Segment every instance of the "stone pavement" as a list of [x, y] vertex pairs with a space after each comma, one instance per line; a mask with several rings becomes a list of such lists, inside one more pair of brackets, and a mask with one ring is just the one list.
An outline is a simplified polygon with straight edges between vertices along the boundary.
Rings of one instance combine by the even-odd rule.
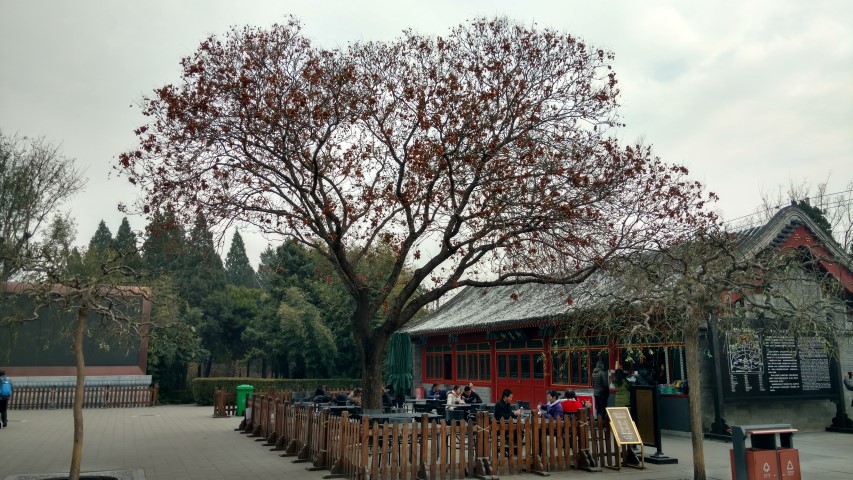
[[[143, 470], [145, 480], [186, 479], [303, 479], [320, 480], [325, 472], [306, 472], [304, 463], [295, 464], [251, 439], [233, 430], [240, 423], [238, 418], [212, 418], [212, 407], [178, 406], [161, 406], [152, 408], [96, 409], [84, 411], [84, 447], [83, 470], [89, 472], [116, 470]], [[10, 422], [8, 428], [0, 429], [0, 480], [18, 474], [67, 472], [72, 444], [73, 424], [70, 410], [9, 411]], [[799, 450], [804, 479], [850, 479], [853, 468], [853, 435], [819, 432], [795, 434], [793, 443]], [[601, 474], [576, 471], [551, 473], [553, 479], [584, 478], [594, 480], [627, 479], [631, 480], [650, 479], [662, 480], [692, 478], [691, 445], [689, 437], [667, 436], [663, 439], [665, 453], [678, 459], [678, 465], [649, 465], [646, 470], [624, 469], [619, 472], [605, 469]], [[719, 479], [730, 479], [729, 452], [730, 444], [714, 441], [705, 441], [705, 455], [709, 477]], [[502, 477], [528, 480], [542, 477], [526, 474]]]

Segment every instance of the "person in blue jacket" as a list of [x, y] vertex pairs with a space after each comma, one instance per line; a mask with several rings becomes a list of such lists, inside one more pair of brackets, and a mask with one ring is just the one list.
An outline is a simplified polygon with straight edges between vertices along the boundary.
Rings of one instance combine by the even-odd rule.
[[553, 390], [549, 390], [547, 393], [547, 405], [539, 405], [540, 409], [540, 414], [543, 418], [556, 419], [561, 418], [563, 415], [562, 403], [558, 400], [559, 394]]
[[428, 391], [425, 398], [432, 400], [441, 400], [443, 395], [442, 396], [443, 391], [439, 388], [439, 384], [434, 383], [431, 388], [429, 392]]
[[2, 422], [2, 427], [7, 427], [8, 421], [7, 413], [9, 401], [13, 391], [12, 384], [6, 376], [4, 370], [0, 370], [0, 422]]

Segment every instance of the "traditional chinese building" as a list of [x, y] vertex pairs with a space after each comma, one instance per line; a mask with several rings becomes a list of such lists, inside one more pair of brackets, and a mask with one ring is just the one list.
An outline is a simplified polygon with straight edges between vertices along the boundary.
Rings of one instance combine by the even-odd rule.
[[[428, 389], [434, 383], [454, 385], [472, 382], [481, 396], [494, 402], [504, 388], [512, 389], [515, 399], [534, 403], [544, 402], [546, 389], [574, 389], [580, 394], [592, 394], [592, 370], [600, 357], [612, 372], [618, 362], [629, 371], [635, 369], [636, 350], [641, 350], [652, 374], [661, 385], [661, 425], [663, 429], [689, 431], [687, 395], [670, 387], [687, 378], [684, 344], [676, 340], [661, 338], [623, 346], [616, 337], [603, 331], [581, 338], [562, 339], [556, 332], [561, 322], [570, 322], [573, 313], [595, 308], [604, 296], [595, 290], [607, 288], [608, 282], [592, 282], [575, 286], [523, 285], [483, 288], [466, 287], [441, 307], [404, 328], [413, 344], [414, 383]], [[726, 337], [715, 332], [711, 321], [710, 330], [700, 332], [708, 349], [700, 353], [705, 430], [725, 428], [724, 424], [793, 423], [800, 429], [824, 429], [839, 412], [837, 404], [851, 405], [841, 386], [841, 373], [853, 370], [852, 320], [853, 284], [849, 256], [800, 209], [792, 206], [779, 211], [766, 225], [744, 232], [738, 248], [752, 254], [767, 248], [807, 248], [819, 258], [820, 273], [831, 275], [842, 287], [827, 300], [837, 304], [837, 316], [826, 320], [837, 324], [839, 355], [835, 360], [822, 350], [815, 350], [813, 339], [757, 338], [749, 352], [726, 342]], [[781, 349], [799, 352], [782, 359]], [[567, 295], [574, 300], [567, 305]]]

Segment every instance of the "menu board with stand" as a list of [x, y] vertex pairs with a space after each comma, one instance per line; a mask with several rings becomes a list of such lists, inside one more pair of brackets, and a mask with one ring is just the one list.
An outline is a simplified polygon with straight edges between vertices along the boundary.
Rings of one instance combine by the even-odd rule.
[[[644, 468], [644, 448], [642, 440], [635, 424], [632, 418], [628, 407], [607, 407], [606, 410], [611, 430], [620, 449], [620, 453], [617, 457], [617, 469], [623, 465], [638, 468]], [[641, 450], [641, 454], [638, 459], [630, 447], [623, 449], [622, 447], [627, 445], [639, 445]]]

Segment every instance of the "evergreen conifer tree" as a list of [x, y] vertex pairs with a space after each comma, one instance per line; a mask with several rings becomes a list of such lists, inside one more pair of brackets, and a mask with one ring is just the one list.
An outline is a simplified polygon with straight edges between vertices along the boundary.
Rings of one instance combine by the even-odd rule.
[[192, 307], [200, 306], [205, 298], [223, 289], [226, 284], [225, 270], [221, 258], [215, 248], [212, 235], [205, 217], [199, 213], [189, 235], [183, 259], [183, 267], [179, 279], [179, 293], [188, 303]]
[[147, 235], [143, 247], [143, 258], [146, 269], [150, 275], [157, 276], [164, 274], [179, 275], [182, 270], [182, 258], [185, 252], [186, 239], [183, 227], [175, 221], [174, 213], [158, 213], [153, 216], [146, 230]]
[[102, 255], [102, 254], [106, 253], [113, 244], [113, 238], [110, 230], [105, 224], [104, 220], [101, 220], [96, 231], [90, 240], [89, 245], [89, 251]]
[[252, 267], [246, 254], [245, 245], [239, 232], [235, 231], [228, 254], [227, 253], [225, 265], [227, 281], [231, 284], [249, 288], [256, 288], [258, 285], [256, 274]]
[[113, 245], [116, 251], [122, 258], [122, 264], [130, 268], [135, 272], [139, 272], [142, 262], [138, 249], [136, 236], [131, 228], [127, 217], [124, 217], [117, 232], [113, 241]]

